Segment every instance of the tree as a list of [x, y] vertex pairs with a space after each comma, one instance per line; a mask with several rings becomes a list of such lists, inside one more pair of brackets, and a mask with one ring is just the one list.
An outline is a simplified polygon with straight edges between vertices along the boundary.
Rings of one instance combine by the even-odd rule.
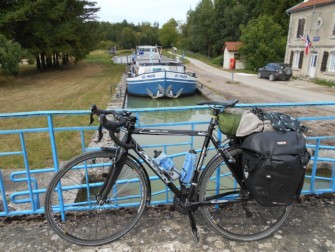
[[213, 29], [214, 7], [212, 0], [201, 0], [194, 11], [189, 11], [188, 16], [188, 22], [190, 22], [189, 27], [189, 33], [193, 48], [196, 52], [200, 52], [206, 54], [210, 56], [213, 38], [214, 31]]
[[67, 63], [69, 57], [73, 57], [76, 61], [82, 59], [93, 47], [96, 42], [95, 25], [95, 13], [100, 9], [94, 7], [96, 3], [84, 0], [33, 0], [24, 0], [20, 1], [6, 1], [0, 14], [0, 31], [8, 38], [17, 42], [31, 54], [36, 57], [37, 67], [42, 70], [58, 65], [58, 59], [62, 57], [63, 63]]
[[241, 27], [242, 34], [240, 39], [244, 45], [239, 49], [240, 57], [245, 61], [247, 69], [253, 70], [257, 69], [262, 66], [266, 63], [271, 62], [282, 61], [285, 54], [286, 36], [282, 34], [285, 33], [279, 24], [275, 23], [272, 17], [264, 15], [252, 20], [246, 25]]
[[1, 71], [7, 75], [17, 75], [19, 72], [19, 64], [21, 60], [25, 53], [25, 51], [21, 48], [20, 44], [17, 43], [6, 39], [6, 37], [1, 34], [0, 35], [0, 67]]
[[214, 55], [221, 54], [221, 50], [225, 41], [238, 41], [241, 35], [240, 26], [242, 24], [246, 24], [248, 20], [248, 11], [244, 5], [239, 2], [241, 1], [233, 0], [214, 0], [215, 7], [214, 14], [215, 16], [213, 26], [215, 30], [214, 35], [213, 33], [214, 39]]
[[136, 38], [136, 34], [134, 30], [130, 27], [125, 27], [127, 28], [124, 28], [121, 34], [121, 39], [120, 43], [122, 44], [124, 48], [128, 49], [135, 48], [138, 43], [137, 42]]
[[173, 18], [166, 23], [165, 23], [159, 31], [159, 40], [162, 46], [165, 47], [170, 48], [168, 47], [176, 46], [177, 41], [179, 36], [178, 29], [177, 30], [178, 25], [177, 21]]
[[177, 42], [177, 48], [190, 49], [192, 48], [192, 42], [189, 33], [190, 28], [188, 27], [190, 26], [188, 22], [184, 23], [179, 26], [180, 31], [180, 35]]
[[282, 28], [286, 30], [288, 29], [289, 21], [289, 17], [286, 12], [287, 9], [296, 5], [297, 4], [303, 2], [300, 0], [275, 0], [277, 1], [269, 0], [262, 0], [262, 4], [259, 4], [260, 10], [260, 15], [267, 15], [272, 17], [275, 22], [279, 24]]
[[159, 37], [158, 32], [159, 30], [158, 23], [155, 23], [154, 26], [150, 26], [152, 25], [148, 22], [142, 22], [138, 27], [137, 37], [140, 45], [154, 45], [159, 43]]

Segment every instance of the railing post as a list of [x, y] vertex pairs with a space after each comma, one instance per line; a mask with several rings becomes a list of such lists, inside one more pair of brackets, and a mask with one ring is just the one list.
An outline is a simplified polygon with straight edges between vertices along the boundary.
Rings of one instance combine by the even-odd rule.
[[53, 118], [51, 114], [48, 114], [48, 129], [49, 131], [50, 141], [52, 152], [54, 167], [55, 170], [57, 171], [59, 169], [59, 165], [58, 158], [57, 149], [55, 139], [54, 131]]
[[20, 136], [21, 144], [24, 161], [24, 165], [25, 165], [28, 187], [29, 191], [30, 199], [32, 206], [32, 208], [34, 212], [40, 207], [39, 204], [39, 199], [37, 194], [36, 199], [35, 201], [34, 197], [35, 199], [33, 192], [31, 175], [30, 174], [30, 170], [27, 152], [25, 142], [24, 135], [21, 131]]
[[313, 163], [311, 176], [310, 187], [310, 191], [311, 193], [315, 193], [315, 179], [317, 167], [319, 151], [320, 147], [320, 139], [316, 139], [316, 143], [314, 155], [313, 159]]
[[[8, 205], [7, 203], [5, 190], [4, 185], [1, 169], [0, 170], [0, 188], [1, 194], [3, 205], [3, 206], [5, 217], [8, 213]], [[1, 214], [0, 216], [2, 216]]]
[[332, 180], [331, 184], [332, 182], [331, 187], [333, 192], [335, 192], [335, 161], [333, 165], [332, 179], [331, 182]]

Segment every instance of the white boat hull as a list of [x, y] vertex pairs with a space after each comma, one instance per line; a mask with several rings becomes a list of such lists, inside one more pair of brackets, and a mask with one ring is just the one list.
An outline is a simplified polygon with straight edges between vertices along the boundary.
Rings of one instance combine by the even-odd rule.
[[191, 95], [196, 93], [197, 78], [188, 74], [170, 71], [164, 71], [160, 72], [145, 73], [134, 77], [130, 77], [126, 79], [127, 85], [127, 90], [128, 94], [138, 96], [149, 96], [153, 98], [166, 97], [172, 98], [176, 98], [180, 96]]

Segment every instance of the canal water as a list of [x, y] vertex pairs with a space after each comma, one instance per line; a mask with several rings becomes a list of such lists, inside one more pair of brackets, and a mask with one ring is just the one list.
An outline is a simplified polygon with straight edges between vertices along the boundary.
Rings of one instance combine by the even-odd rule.
[[[173, 125], [176, 123], [185, 123], [198, 121], [205, 122], [210, 122], [210, 110], [190, 110], [174, 111], [140, 112], [140, 125], [146, 125], [166, 123], [170, 125], [166, 126], [154, 128], [182, 129], [190, 130], [192, 129], [190, 125]], [[177, 136], [149, 136], [134, 136], [136, 140], [137, 140], [143, 145], [177, 144], [176, 146], [171, 146], [164, 150], [170, 155], [182, 152], [187, 152], [191, 147], [195, 149], [200, 149], [204, 139], [203, 137]], [[129, 96], [127, 100], [127, 109], [131, 108], [135, 109], [142, 108], [152, 108], [192, 106], [196, 106], [198, 102], [206, 100], [205, 98], [198, 94], [186, 97], [181, 97], [177, 99], [157, 99]], [[195, 130], [206, 130], [209, 124], [204, 124], [195, 127]], [[181, 160], [176, 158], [177, 163], [181, 165]], [[192, 144], [184, 145], [184, 143], [188, 143], [192, 140]], [[149, 150], [147, 154], [151, 154]]]

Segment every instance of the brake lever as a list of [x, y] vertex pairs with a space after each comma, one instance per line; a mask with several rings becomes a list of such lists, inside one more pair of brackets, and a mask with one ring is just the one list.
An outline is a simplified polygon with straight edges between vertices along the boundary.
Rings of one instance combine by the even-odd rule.
[[98, 109], [97, 108], [95, 104], [91, 106], [90, 111], [91, 109], [90, 120], [90, 124], [88, 125], [92, 125], [92, 124], [94, 121], [94, 117], [92, 116], [96, 113], [94, 112]]
[[91, 113], [90, 116], [90, 124], [88, 125], [92, 125], [92, 124], [94, 121], [93, 113]]

